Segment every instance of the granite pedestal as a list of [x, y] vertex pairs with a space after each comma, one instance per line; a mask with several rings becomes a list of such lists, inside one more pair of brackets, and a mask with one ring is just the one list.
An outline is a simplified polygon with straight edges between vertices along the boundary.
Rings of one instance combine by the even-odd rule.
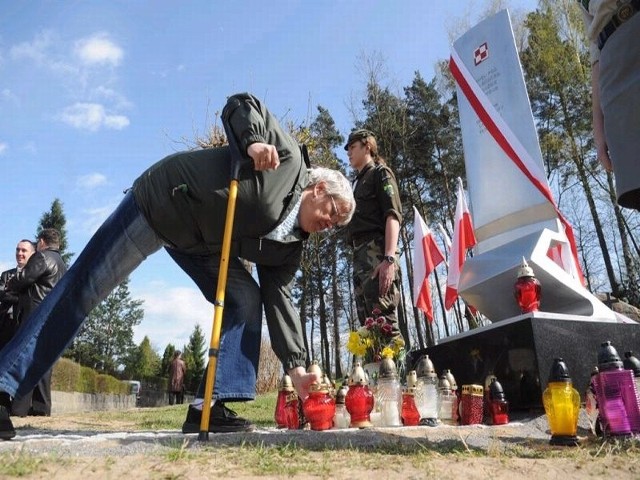
[[601, 343], [610, 340], [622, 358], [625, 351], [640, 352], [640, 323], [610, 323], [583, 319], [579, 316], [533, 312], [502, 321], [441, 340], [438, 345], [409, 353], [407, 360], [407, 368], [414, 368], [421, 355], [428, 354], [439, 376], [443, 369], [450, 369], [459, 386], [473, 383], [483, 385], [488, 375], [494, 374], [502, 385], [512, 410], [525, 410], [542, 408], [542, 393], [546, 387], [552, 362], [555, 357], [562, 357], [566, 362], [575, 387], [580, 393], [582, 402], [592, 369], [597, 363], [597, 355]]

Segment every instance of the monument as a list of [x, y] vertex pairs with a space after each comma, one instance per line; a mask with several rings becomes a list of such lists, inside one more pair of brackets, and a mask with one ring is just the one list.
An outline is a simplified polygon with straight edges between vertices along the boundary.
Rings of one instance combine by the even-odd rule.
[[[466, 260], [461, 273], [458, 290], [461, 297], [491, 321], [490, 325], [440, 340], [437, 345], [425, 350], [438, 369], [450, 368], [459, 384], [473, 383], [482, 384], [487, 376], [493, 374], [499, 378], [513, 408], [541, 407], [541, 398], [554, 357], [564, 357], [579, 389], [586, 385], [601, 342], [611, 340], [618, 350], [640, 350], [640, 325], [614, 312], [584, 287], [571, 226], [557, 207], [546, 178], [533, 117], [507, 10], [504, 10], [478, 24], [454, 42], [449, 66], [456, 81], [470, 204], [477, 242], [473, 257]], [[523, 314], [513, 295], [514, 283], [524, 258], [542, 285], [541, 311]]]

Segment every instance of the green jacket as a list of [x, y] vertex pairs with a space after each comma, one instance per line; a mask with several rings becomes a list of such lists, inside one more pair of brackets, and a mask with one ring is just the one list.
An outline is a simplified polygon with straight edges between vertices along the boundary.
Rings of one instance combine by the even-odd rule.
[[[297, 311], [292, 304], [291, 289], [295, 275], [300, 265], [303, 241], [294, 237], [278, 242], [263, 238], [285, 219], [288, 213], [296, 204], [308, 182], [308, 160], [295, 140], [281, 128], [277, 121], [260, 101], [248, 93], [231, 96], [222, 112], [222, 118], [229, 123], [243, 155], [240, 171], [232, 240], [231, 256], [241, 257], [255, 263], [260, 283], [263, 304], [274, 350], [286, 368], [305, 365], [306, 360], [303, 333]], [[224, 230], [231, 172], [231, 158], [228, 146], [173, 154], [151, 166], [134, 183], [133, 189], [136, 201], [151, 226], [170, 248], [183, 252], [197, 254], [220, 253]], [[277, 146], [281, 165], [275, 170], [257, 172], [246, 152], [248, 146], [257, 141]]]
[[354, 196], [356, 201], [356, 209], [347, 231], [347, 242], [353, 246], [375, 239], [385, 238], [386, 219], [390, 214], [397, 218], [398, 222], [402, 223], [402, 207], [397, 184], [394, 174], [388, 166], [369, 162], [358, 174], [355, 180]]

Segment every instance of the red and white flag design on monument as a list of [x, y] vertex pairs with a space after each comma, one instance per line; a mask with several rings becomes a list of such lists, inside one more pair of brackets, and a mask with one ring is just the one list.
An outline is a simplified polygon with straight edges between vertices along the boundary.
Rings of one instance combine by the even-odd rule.
[[466, 258], [467, 250], [477, 244], [474, 232], [470, 213], [466, 201], [461, 179], [458, 177], [458, 189], [453, 236], [449, 262], [449, 268], [445, 298], [445, 307], [448, 311], [453, 305], [458, 296], [458, 285], [461, 271]]
[[557, 216], [563, 227], [568, 243], [569, 255], [560, 255], [561, 248], [547, 254], [554, 260], [564, 266], [565, 271], [584, 285], [585, 281], [579, 261], [576, 243], [572, 227], [560, 211], [546, 182], [545, 174], [542, 168], [538, 166], [489, 100], [487, 96], [467, 69], [455, 49], [452, 49], [449, 65], [452, 75], [478, 117], [482, 123], [506, 155], [554, 208]]
[[429, 322], [433, 322], [433, 308], [429, 281], [428, 277], [435, 269], [437, 265], [444, 261], [444, 256], [437, 244], [434, 236], [417, 210], [414, 205], [414, 262], [413, 289], [415, 306], [423, 311], [428, 318]]

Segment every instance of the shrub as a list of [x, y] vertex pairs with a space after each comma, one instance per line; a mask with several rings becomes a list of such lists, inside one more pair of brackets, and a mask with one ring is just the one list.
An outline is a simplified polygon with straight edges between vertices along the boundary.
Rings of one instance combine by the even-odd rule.
[[97, 389], [97, 385], [96, 378], [98, 374], [94, 370], [84, 366], [81, 366], [81, 373], [80, 380], [77, 391], [85, 393], [96, 393]]
[[52, 389], [58, 391], [71, 392], [76, 391], [79, 383], [81, 373], [81, 369], [80, 365], [66, 358], [61, 358], [55, 365], [52, 372]]

